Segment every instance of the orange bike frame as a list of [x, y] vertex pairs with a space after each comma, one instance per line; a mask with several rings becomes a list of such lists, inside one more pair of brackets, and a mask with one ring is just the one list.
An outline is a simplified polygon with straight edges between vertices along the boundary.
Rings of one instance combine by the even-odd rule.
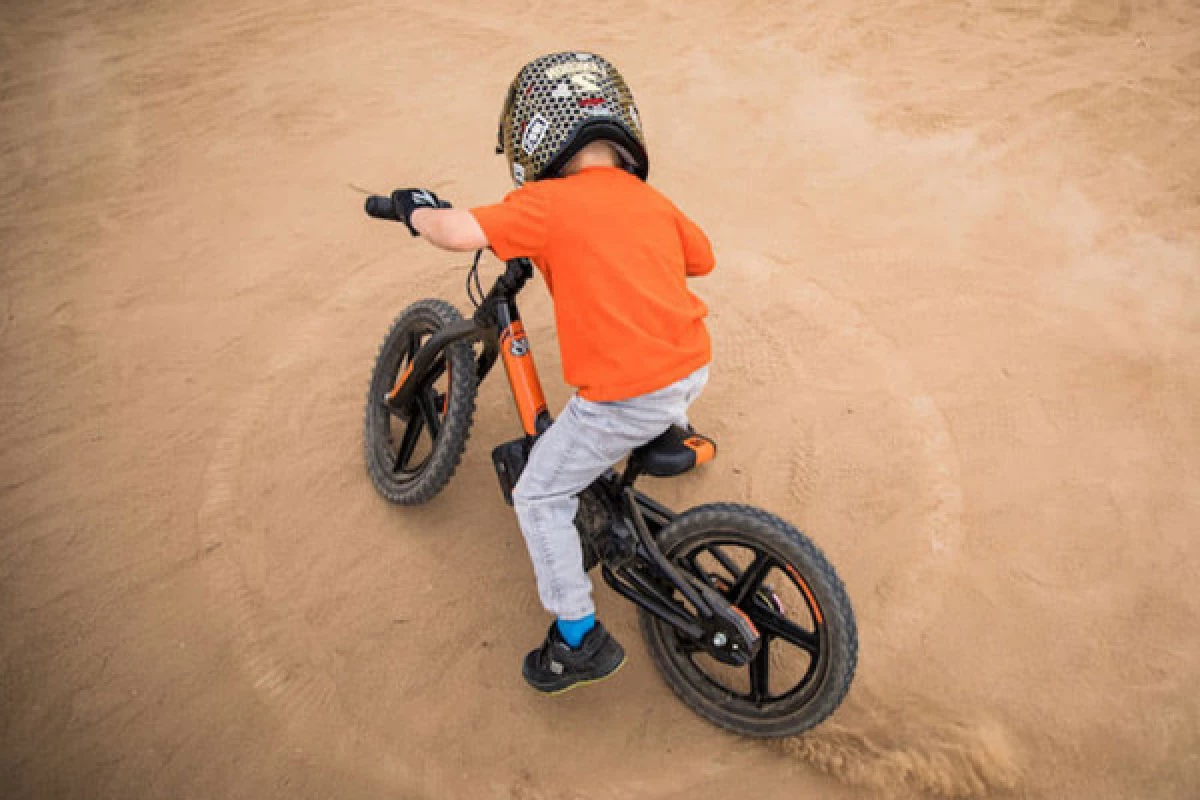
[[535, 436], [547, 427], [551, 421], [543, 391], [527, 336], [513, 303], [497, 303], [498, 340], [501, 356], [524, 432], [531, 437]]

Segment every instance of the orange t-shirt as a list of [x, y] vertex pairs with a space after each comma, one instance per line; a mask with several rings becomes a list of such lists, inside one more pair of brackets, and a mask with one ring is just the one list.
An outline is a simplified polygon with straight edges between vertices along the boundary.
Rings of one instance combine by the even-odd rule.
[[529, 257], [542, 273], [553, 299], [565, 380], [585, 398], [597, 402], [622, 400], [661, 389], [709, 363], [711, 356], [710, 340], [703, 320], [708, 308], [686, 286], [686, 276], [710, 273], [716, 263], [707, 236], [666, 198], [640, 179], [618, 168], [593, 167], [564, 178], [532, 182], [508, 194], [500, 204], [471, 209], [498, 258]]

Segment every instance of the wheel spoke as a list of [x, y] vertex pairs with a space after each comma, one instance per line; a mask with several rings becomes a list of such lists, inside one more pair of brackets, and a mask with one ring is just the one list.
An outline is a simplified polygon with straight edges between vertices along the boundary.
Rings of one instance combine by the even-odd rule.
[[706, 551], [698, 550], [678, 560], [677, 565], [687, 574], [696, 579], [696, 581], [704, 585], [712, 587], [712, 579], [720, 576], [715, 576], [708, 570], [701, 566], [698, 560], [699, 556]]
[[819, 649], [819, 640], [816, 633], [804, 630], [783, 616], [772, 610], [768, 610], [760, 603], [754, 603], [747, 611], [749, 616], [764, 638], [773, 637], [781, 639], [792, 645], [804, 650], [815, 657]]
[[411, 459], [422, 430], [424, 426], [424, 420], [422, 416], [417, 414], [411, 414], [399, 447], [393, 466], [393, 473], [402, 472]]
[[730, 576], [735, 579], [740, 574], [740, 570], [730, 558], [715, 545], [704, 550], [697, 551], [693, 556], [693, 558], [706, 551], [727, 570]]
[[741, 574], [736, 574], [735, 582], [728, 595], [729, 600], [732, 605], [741, 607], [748, 597], [752, 597], [766, 576], [772, 565], [772, 558], [765, 553], [756, 553], [754, 561]]
[[445, 357], [442, 357], [431, 367], [425, 379], [425, 385], [432, 386], [446, 372], [447, 364]]
[[759, 651], [749, 665], [750, 689], [750, 698], [755, 702], [762, 703], [770, 698], [769, 683], [769, 656], [771, 637], [763, 636], [761, 640]]
[[423, 391], [418, 394], [417, 402], [420, 408], [421, 414], [430, 431], [432, 437], [435, 441], [440, 434], [441, 428], [441, 421], [433, 401], [430, 391]]

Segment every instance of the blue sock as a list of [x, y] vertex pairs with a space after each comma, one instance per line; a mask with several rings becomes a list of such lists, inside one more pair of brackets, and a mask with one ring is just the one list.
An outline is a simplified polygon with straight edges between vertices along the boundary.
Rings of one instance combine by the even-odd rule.
[[556, 620], [556, 625], [560, 634], [566, 643], [573, 649], [577, 649], [586, 635], [595, 626], [595, 614], [591, 614], [579, 620], [565, 620], [560, 618]]

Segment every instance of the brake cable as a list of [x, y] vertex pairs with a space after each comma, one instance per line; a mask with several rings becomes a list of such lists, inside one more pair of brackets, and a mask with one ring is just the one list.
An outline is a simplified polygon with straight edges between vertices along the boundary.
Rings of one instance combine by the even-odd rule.
[[[484, 250], [481, 249], [476, 251], [472, 265], [466, 276], [466, 288], [468, 296], [476, 309], [479, 308], [486, 296], [482, 289], [479, 278], [479, 264]], [[476, 297], [476, 291], [478, 294], [478, 300]]]

